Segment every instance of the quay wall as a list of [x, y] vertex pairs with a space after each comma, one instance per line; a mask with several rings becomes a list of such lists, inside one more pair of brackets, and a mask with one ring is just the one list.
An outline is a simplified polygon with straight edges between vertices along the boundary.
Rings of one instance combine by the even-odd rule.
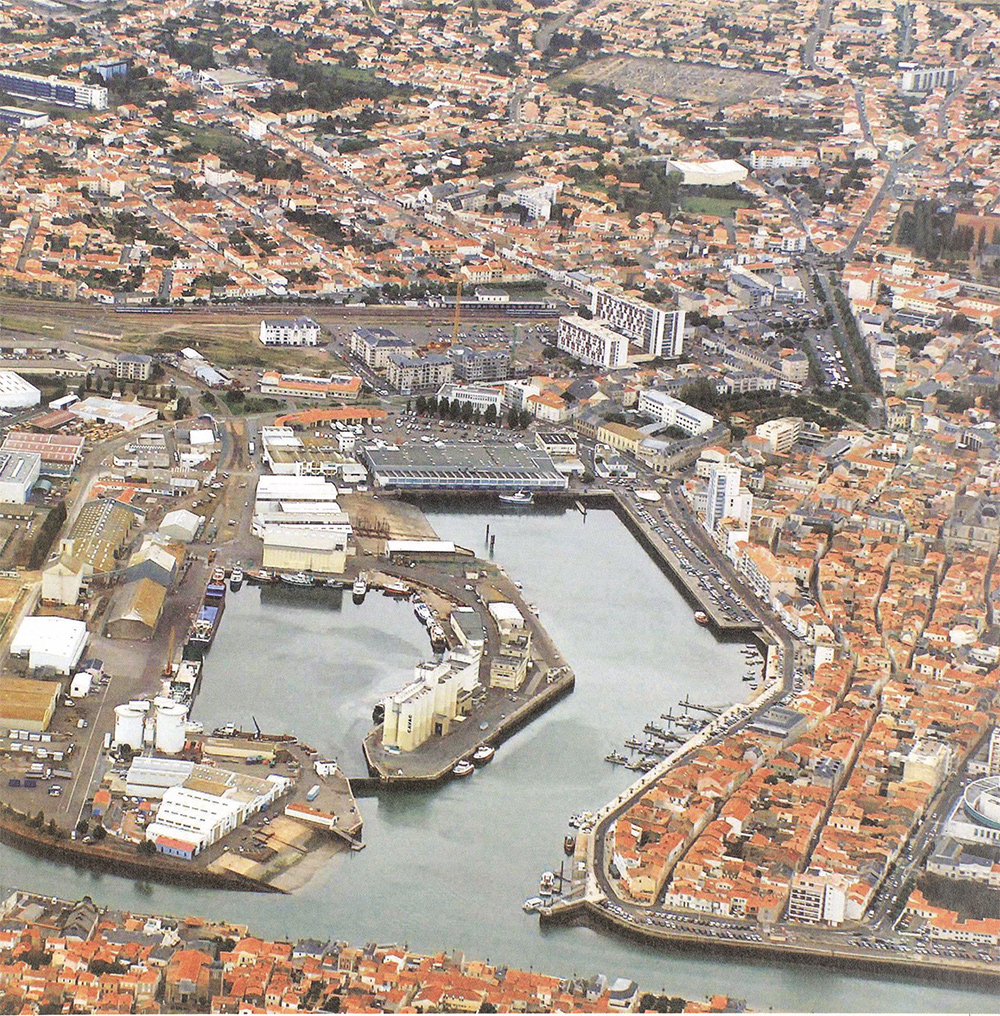
[[[381, 770], [372, 760], [369, 753], [369, 744], [377, 735], [381, 728], [377, 727], [364, 738], [363, 748], [370, 777], [350, 778], [349, 782], [353, 793], [365, 796], [388, 789], [408, 790], [430, 788], [451, 777], [451, 770], [455, 764], [469, 753], [464, 751], [451, 759], [437, 772], [424, 776], [391, 776]], [[575, 685], [575, 676], [571, 670], [548, 685], [498, 724], [488, 736], [483, 736], [481, 743], [497, 748], [538, 715], [550, 708], [572, 691]]]
[[1000, 988], [1000, 969], [972, 962], [946, 960], [929, 963], [926, 957], [909, 959], [888, 955], [861, 955], [832, 945], [826, 948], [796, 943], [752, 942], [733, 939], [719, 939], [651, 926], [640, 926], [622, 919], [586, 899], [561, 905], [555, 914], [539, 913], [542, 925], [586, 926], [596, 930], [605, 930], [645, 945], [659, 945], [673, 951], [733, 957], [735, 951], [773, 965], [793, 963], [843, 970], [856, 974], [905, 980], [960, 982], [964, 985]]
[[42, 830], [35, 829], [6, 812], [0, 816], [0, 841], [33, 856], [62, 863], [71, 863], [109, 874], [190, 888], [208, 888], [234, 891], [284, 894], [284, 890], [237, 873], [212, 872], [196, 866], [191, 862], [176, 862], [160, 856], [147, 857], [104, 843], [87, 844], [69, 839], [55, 839]]

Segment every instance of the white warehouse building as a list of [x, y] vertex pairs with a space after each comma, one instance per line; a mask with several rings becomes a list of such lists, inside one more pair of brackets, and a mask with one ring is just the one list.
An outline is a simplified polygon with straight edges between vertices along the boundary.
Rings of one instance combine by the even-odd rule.
[[40, 404], [41, 398], [41, 391], [12, 370], [0, 370], [0, 409], [7, 410], [29, 408]]
[[439, 403], [444, 400], [461, 405], [471, 405], [473, 410], [478, 409], [484, 413], [491, 405], [497, 413], [501, 413], [503, 401], [503, 391], [502, 387], [475, 384], [465, 385], [459, 385], [448, 383], [441, 386], [437, 393], [437, 398]]
[[11, 656], [27, 657], [29, 668], [51, 667], [58, 673], [69, 675], [81, 658], [87, 641], [87, 627], [85, 622], [54, 616], [28, 616], [20, 623], [10, 645]]
[[6, 451], [0, 453], [0, 502], [19, 504], [25, 504], [32, 489], [39, 477], [41, 468], [41, 455], [33, 452]]
[[667, 174], [674, 172], [681, 174], [681, 185], [686, 186], [726, 186], [742, 182], [748, 178], [748, 169], [735, 160], [728, 159], [702, 162], [689, 162], [678, 160], [667, 161]]

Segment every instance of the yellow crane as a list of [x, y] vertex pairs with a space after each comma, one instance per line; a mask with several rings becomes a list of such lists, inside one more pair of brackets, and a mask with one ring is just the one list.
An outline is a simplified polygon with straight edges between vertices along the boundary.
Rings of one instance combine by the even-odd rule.
[[463, 277], [459, 273], [457, 284], [453, 328], [451, 338], [451, 345], [455, 345], [458, 340], [460, 321], [460, 316], [461, 298], [463, 282]]

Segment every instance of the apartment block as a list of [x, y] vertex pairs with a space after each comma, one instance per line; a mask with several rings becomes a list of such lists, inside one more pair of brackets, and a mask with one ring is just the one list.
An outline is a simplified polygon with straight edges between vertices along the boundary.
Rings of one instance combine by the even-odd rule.
[[628, 351], [628, 340], [599, 321], [585, 319], [577, 315], [569, 315], [559, 319], [557, 347], [579, 360], [582, 364], [612, 368], [626, 366]]
[[594, 315], [607, 323], [609, 327], [633, 340], [652, 356], [677, 357], [682, 353], [685, 316], [684, 310], [669, 310], [596, 287], [589, 289], [591, 300], [590, 308]]

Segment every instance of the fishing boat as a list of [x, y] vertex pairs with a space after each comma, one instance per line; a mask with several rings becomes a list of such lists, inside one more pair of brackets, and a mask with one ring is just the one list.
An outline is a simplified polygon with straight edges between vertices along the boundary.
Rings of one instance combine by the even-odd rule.
[[384, 595], [392, 597], [405, 597], [409, 596], [411, 591], [409, 587], [403, 583], [398, 581], [386, 583], [383, 587], [383, 591]]
[[284, 584], [297, 587], [311, 587], [314, 583], [312, 577], [303, 572], [295, 573], [282, 573], [279, 577], [281, 582]]
[[239, 589], [241, 587], [244, 580], [244, 573], [242, 567], [239, 565], [235, 565], [230, 576], [230, 589], [234, 591]]
[[473, 772], [475, 768], [473, 764], [466, 760], [460, 760], [452, 769], [452, 774], [457, 777], [467, 777]]
[[522, 905], [522, 909], [527, 913], [537, 913], [544, 907], [544, 901], [539, 897], [532, 897], [527, 899], [526, 899]]
[[556, 878], [555, 874], [550, 871], [544, 871], [540, 878], [539, 895], [544, 898], [553, 894], [555, 888]]
[[472, 759], [473, 763], [478, 764], [485, 764], [492, 760], [495, 754], [495, 748], [485, 744], [480, 746], [473, 752]]
[[563, 848], [566, 855], [572, 855], [575, 849], [576, 841], [576, 837], [571, 834], [567, 834], [564, 838]]
[[421, 601], [416, 603], [414, 607], [414, 613], [417, 618], [424, 626], [428, 626], [433, 621], [433, 613], [430, 607], [425, 603]]
[[270, 572], [265, 569], [248, 569], [245, 573], [245, 578], [251, 582], [259, 584], [269, 584], [276, 581], [276, 577]]
[[429, 626], [428, 630], [432, 648], [436, 652], [442, 651], [447, 648], [447, 640], [445, 632], [442, 626], [439, 623], [435, 622]]
[[694, 613], [694, 618], [697, 623], [703, 626], [709, 624], [709, 616], [703, 611], [699, 610]]
[[216, 566], [213, 570], [211, 575], [210, 582], [214, 584], [224, 583], [226, 579], [226, 575], [224, 567]]
[[340, 580], [332, 578], [328, 578], [323, 583], [323, 587], [329, 589], [341, 590], [345, 588], [344, 582]]
[[510, 494], [500, 494], [499, 499], [502, 503], [523, 506], [534, 504], [534, 496], [532, 492], [522, 489]]
[[[625, 764], [629, 761], [626, 756], [614, 750], [605, 756], [605, 761], [615, 764]], [[578, 818], [578, 816], [574, 816], [574, 818]], [[574, 825], [571, 820], [571, 825]]]
[[353, 601], [357, 604], [363, 603], [368, 590], [368, 585], [366, 577], [362, 574], [357, 577], [352, 586], [352, 595]]
[[225, 605], [226, 585], [224, 571], [220, 582], [210, 581], [206, 587], [202, 601], [189, 629], [182, 654], [185, 659], [201, 660], [214, 640]]

